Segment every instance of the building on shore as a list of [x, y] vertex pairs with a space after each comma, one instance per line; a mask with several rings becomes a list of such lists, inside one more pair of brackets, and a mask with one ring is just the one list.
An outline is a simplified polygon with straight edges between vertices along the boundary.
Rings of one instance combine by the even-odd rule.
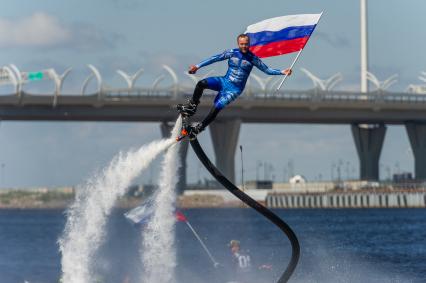
[[[426, 207], [426, 187], [422, 184], [409, 183], [405, 184], [401, 183], [384, 183], [365, 181], [318, 182], [273, 183], [270, 181], [251, 181], [245, 183], [243, 189], [249, 196], [271, 208], [409, 208]], [[185, 206], [211, 206], [217, 207], [224, 206], [239, 206], [240, 201], [227, 190], [218, 188], [214, 189], [210, 188], [206, 189], [198, 189], [186, 190], [180, 199]]]

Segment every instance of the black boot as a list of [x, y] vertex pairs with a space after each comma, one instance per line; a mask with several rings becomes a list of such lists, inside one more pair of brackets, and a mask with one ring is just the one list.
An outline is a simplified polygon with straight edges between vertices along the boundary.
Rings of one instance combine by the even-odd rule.
[[189, 100], [188, 103], [184, 104], [178, 104], [177, 107], [178, 112], [184, 117], [188, 117], [193, 116], [196, 112], [198, 103], [196, 103], [191, 100]]
[[205, 127], [204, 127], [202, 123], [194, 123], [190, 125], [188, 131], [188, 136], [190, 140], [192, 140], [196, 139], [197, 135], [203, 131]]

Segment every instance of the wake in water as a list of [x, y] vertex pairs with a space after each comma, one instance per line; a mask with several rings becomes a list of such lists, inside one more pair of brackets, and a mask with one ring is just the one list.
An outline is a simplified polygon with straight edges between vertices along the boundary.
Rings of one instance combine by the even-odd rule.
[[[174, 229], [175, 225], [174, 207], [176, 198], [176, 193], [177, 175], [180, 165], [178, 153], [179, 149], [179, 143], [168, 149], [163, 161], [160, 176], [159, 189], [154, 197], [153, 208], [153, 215], [143, 231], [143, 248], [141, 252], [145, 273], [145, 279], [141, 282], [156, 283], [167, 283], [172, 282], [174, 275], [174, 271], [176, 264], [176, 253], [174, 245], [175, 235]], [[171, 133], [172, 138], [178, 136], [182, 123], [179, 117]]]
[[138, 176], [158, 155], [175, 143], [175, 140], [172, 138], [154, 141], [143, 146], [136, 151], [130, 151], [126, 153], [121, 153], [112, 160], [108, 167], [100, 173], [89, 180], [86, 185], [80, 188], [76, 192], [76, 199], [72, 206], [67, 210], [67, 220], [63, 235], [59, 240], [60, 250], [62, 254], [61, 265], [62, 263], [62, 278], [64, 283], [86, 283], [93, 282], [96, 275], [91, 272], [94, 254], [102, 243], [105, 236], [105, 227], [106, 221], [117, 199], [123, 196], [134, 178]]

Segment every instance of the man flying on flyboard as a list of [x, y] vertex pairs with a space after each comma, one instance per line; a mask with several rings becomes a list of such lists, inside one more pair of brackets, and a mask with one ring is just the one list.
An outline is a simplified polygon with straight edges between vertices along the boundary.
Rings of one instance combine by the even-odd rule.
[[195, 114], [201, 97], [203, 93], [204, 89], [209, 89], [219, 91], [214, 100], [214, 104], [209, 113], [202, 122], [189, 125], [184, 125], [181, 136], [176, 139], [180, 140], [187, 136], [191, 139], [195, 139], [197, 135], [201, 132], [215, 119], [219, 112], [238, 97], [243, 91], [253, 66], [255, 66], [266, 74], [273, 75], [291, 75], [292, 71], [290, 68], [284, 70], [272, 69], [267, 66], [254, 54], [249, 50], [250, 44], [249, 36], [245, 34], [240, 34], [237, 38], [238, 48], [227, 50], [220, 54], [211, 57], [196, 65], [191, 65], [188, 72], [194, 75], [198, 69], [216, 62], [228, 59], [228, 69], [224, 77], [210, 77], [200, 80], [196, 85], [192, 98], [185, 104], [178, 104], [177, 108], [184, 119]]
[[[246, 32], [237, 37], [238, 49], [233, 49], [222, 53], [189, 68], [189, 73], [193, 74], [200, 68], [215, 62], [228, 59], [228, 71], [224, 77], [212, 77], [198, 81], [191, 100], [186, 104], [179, 104], [177, 107], [183, 119], [183, 124], [181, 135], [176, 139], [179, 141], [188, 136], [192, 147], [198, 158], [214, 178], [235, 196], [272, 222], [287, 236], [291, 244], [292, 251], [289, 263], [277, 282], [282, 283], [288, 282], [296, 267], [300, 256], [300, 246], [297, 237], [288, 224], [275, 214], [243, 192], [225, 177], [213, 164], [203, 150], [196, 137], [206, 126], [212, 122], [223, 108], [234, 100], [242, 93], [251, 70], [255, 66], [264, 72], [271, 75], [285, 75], [277, 89], [278, 91], [287, 77], [292, 74], [292, 69], [322, 16], [321, 14], [307, 14], [283, 16], [264, 20], [248, 26]], [[188, 125], [188, 117], [193, 116], [205, 88], [218, 91], [213, 107], [205, 119], [200, 123]], [[259, 58], [282, 55], [295, 52], [299, 52], [290, 67], [282, 71], [268, 68]]]

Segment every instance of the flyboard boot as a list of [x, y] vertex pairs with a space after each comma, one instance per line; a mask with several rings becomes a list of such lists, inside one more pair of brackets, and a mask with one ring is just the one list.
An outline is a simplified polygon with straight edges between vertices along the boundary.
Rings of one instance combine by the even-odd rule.
[[180, 114], [182, 117], [182, 127], [180, 135], [175, 140], [180, 141], [186, 137], [193, 141], [196, 137], [204, 128], [201, 123], [190, 123], [189, 118], [195, 114], [196, 112], [197, 107], [197, 103], [196, 103], [189, 99], [188, 103], [184, 104], [179, 104], [177, 105], [177, 109]]
[[178, 104], [176, 107], [178, 111], [183, 118], [193, 116], [196, 112], [198, 104], [199, 103], [196, 103], [191, 100], [189, 100], [188, 103], [184, 104]]

